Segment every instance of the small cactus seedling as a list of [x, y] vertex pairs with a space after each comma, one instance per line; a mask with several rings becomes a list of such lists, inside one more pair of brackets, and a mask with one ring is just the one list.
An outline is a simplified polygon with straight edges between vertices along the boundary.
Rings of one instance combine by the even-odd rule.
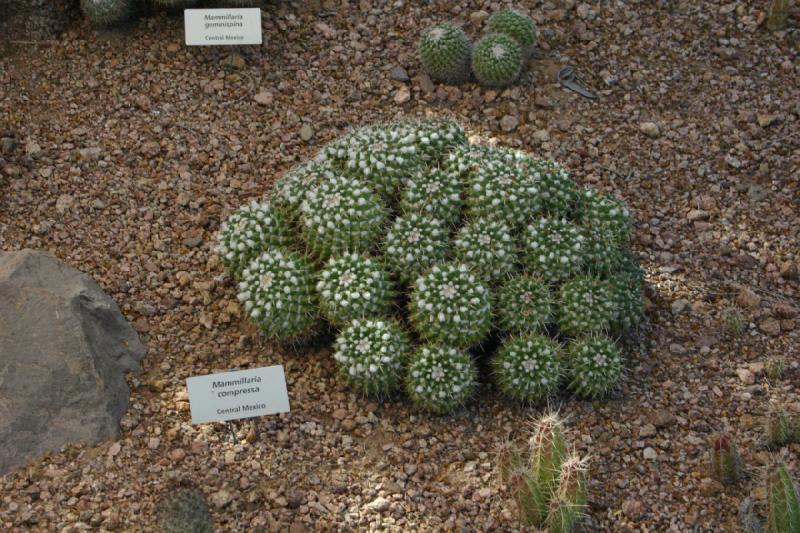
[[508, 483], [513, 472], [521, 468], [523, 463], [522, 458], [516, 445], [510, 440], [505, 440], [498, 446], [496, 455], [499, 474], [500, 478], [503, 483]]
[[410, 299], [410, 317], [413, 325], [423, 339], [440, 342], [456, 346], [467, 347], [476, 345], [488, 334], [491, 324], [491, 307], [488, 289], [466, 264], [447, 263], [433, 266], [427, 273], [417, 279], [414, 284]]
[[96, 27], [107, 28], [120, 25], [128, 21], [134, 12], [134, 5], [131, 0], [81, 0], [80, 5], [83, 13]]
[[588, 277], [578, 277], [564, 283], [561, 287], [559, 295], [558, 316], [558, 323], [561, 330], [568, 335], [578, 336], [607, 331], [617, 315], [617, 308], [613, 293], [608, 283], [599, 279]]
[[447, 228], [440, 220], [414, 213], [409, 213], [396, 218], [386, 237], [384, 245], [384, 253], [386, 264], [399, 279], [403, 283], [408, 283], [435, 264], [444, 260], [449, 246], [449, 236]]
[[303, 233], [308, 248], [319, 257], [323, 259], [346, 252], [362, 252], [368, 250], [375, 241], [386, 218], [386, 210], [379, 196], [362, 182], [353, 179], [337, 177], [326, 181], [308, 191], [301, 206]]
[[735, 443], [731, 439], [726, 436], [720, 436], [713, 441], [712, 446], [712, 471], [714, 478], [724, 484], [733, 484], [739, 481], [742, 477], [742, 462]]
[[583, 249], [585, 238], [581, 229], [567, 220], [543, 218], [528, 225], [521, 240], [528, 268], [539, 275], [545, 280], [552, 283], [564, 280], [580, 272], [584, 264], [584, 258]]
[[478, 218], [467, 223], [459, 230], [453, 242], [456, 259], [468, 265], [483, 279], [491, 283], [506, 277], [511, 273], [516, 264], [516, 245], [511, 233], [511, 228], [502, 221], [484, 218]]
[[510, 278], [500, 287], [496, 294], [495, 302], [495, 308], [498, 324], [501, 330], [510, 334], [543, 332], [546, 325], [552, 321], [553, 315], [553, 309], [552, 300], [548, 286], [535, 276], [525, 275], [518, 275]]
[[472, 49], [472, 43], [461, 28], [451, 23], [444, 23], [426, 29], [422, 34], [419, 46], [419, 53], [423, 69], [432, 79], [451, 84], [461, 83], [469, 79], [469, 68]]
[[524, 403], [540, 403], [547, 399], [558, 387], [562, 373], [560, 346], [555, 341], [540, 335], [524, 335], [506, 340], [493, 359], [493, 367], [496, 382], [503, 393], [511, 398]]
[[500, 88], [509, 86], [516, 81], [520, 74], [523, 64], [523, 51], [519, 44], [512, 38], [502, 33], [492, 33], [483, 37], [475, 46], [472, 58], [472, 70], [479, 83], [485, 86]]
[[394, 289], [388, 273], [378, 261], [367, 256], [354, 253], [347, 253], [330, 259], [320, 274], [316, 288], [320, 299], [320, 308], [324, 316], [334, 324], [342, 325], [353, 319], [381, 315], [387, 311], [394, 298]]
[[771, 405], [766, 418], [765, 428], [766, 444], [770, 447], [777, 448], [785, 445], [791, 442], [794, 438], [794, 434], [785, 410], [779, 405]]
[[241, 207], [223, 222], [217, 235], [217, 246], [216, 250], [226, 268], [235, 279], [239, 279], [243, 269], [263, 251], [269, 248], [288, 246], [292, 240], [289, 224], [282, 212], [271, 205], [267, 200], [263, 202], [252, 202]]
[[547, 519], [547, 528], [549, 533], [570, 533], [576, 530], [586, 514], [586, 460], [575, 456], [571, 456], [565, 460], [561, 466], [558, 482], [558, 488], [550, 502]]
[[444, 414], [453, 411], [465, 403], [472, 394], [476, 386], [476, 367], [469, 354], [455, 348], [434, 344], [428, 344], [420, 347], [412, 356], [406, 376], [406, 390], [411, 400], [419, 409], [437, 414]]
[[774, 382], [783, 378], [786, 367], [786, 358], [778, 354], [778, 356], [773, 356], [768, 359], [765, 366], [765, 374], [767, 379]]
[[344, 379], [357, 390], [367, 395], [375, 397], [385, 397], [400, 387], [402, 379], [402, 371], [411, 349], [409, 340], [398, 324], [390, 320], [355, 320], [341, 332], [336, 341], [334, 358]]
[[567, 371], [569, 378], [568, 387], [577, 395], [582, 398], [593, 399], [601, 397], [609, 393], [616, 385], [620, 377], [621, 369], [621, 357], [618, 348], [612, 340], [602, 334], [573, 340], [568, 344]]
[[199, 489], [188, 486], [182, 486], [169, 492], [161, 502], [158, 515], [158, 533], [213, 533], [213, 523], [205, 496]]
[[420, 171], [406, 181], [406, 186], [402, 194], [400, 204], [400, 210], [405, 213], [414, 213], [440, 221], [446, 226], [454, 226], [460, 221], [463, 202], [462, 198], [461, 185], [458, 174], [450, 170], [434, 168], [428, 171]]
[[800, 532], [800, 505], [795, 484], [788, 472], [785, 465], [781, 463], [769, 476], [768, 489], [768, 513], [767, 532], [772, 533], [795, 533]]
[[487, 21], [488, 32], [506, 34], [518, 42], [525, 57], [529, 56], [538, 40], [538, 31], [536, 26], [532, 19], [514, 10], [508, 9], [501, 9], [493, 14]]
[[308, 261], [297, 253], [277, 247], [264, 252], [254, 260], [243, 270], [239, 287], [238, 299], [243, 303], [247, 314], [261, 331], [270, 338], [287, 340], [303, 338], [310, 333], [317, 320], [317, 304], [314, 291], [312, 267]]

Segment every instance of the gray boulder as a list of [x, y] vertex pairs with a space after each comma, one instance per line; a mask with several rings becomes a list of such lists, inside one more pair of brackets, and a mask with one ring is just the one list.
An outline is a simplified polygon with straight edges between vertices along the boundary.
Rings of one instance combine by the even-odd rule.
[[146, 349], [115, 303], [90, 277], [64, 264], [48, 252], [24, 250], [17, 252], [0, 252], [0, 475], [45, 453], [59, 450], [64, 444], [81, 442], [92, 443], [119, 436], [119, 420], [128, 407], [129, 392], [123, 373], [137, 369]]

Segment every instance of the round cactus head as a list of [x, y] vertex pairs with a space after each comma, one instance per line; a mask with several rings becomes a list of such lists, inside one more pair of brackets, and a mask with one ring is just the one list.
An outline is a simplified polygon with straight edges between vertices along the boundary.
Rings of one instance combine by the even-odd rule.
[[121, 25], [128, 21], [134, 13], [134, 3], [130, 0], [81, 0], [80, 4], [83, 14], [97, 27], [104, 28], [108, 28]]
[[585, 237], [583, 231], [576, 225], [564, 219], [555, 219], [543, 218], [528, 225], [523, 234], [522, 245], [528, 269], [541, 276], [544, 280], [553, 283], [566, 279], [580, 272], [584, 264], [584, 245]]
[[241, 207], [223, 222], [217, 235], [217, 245], [216, 250], [228, 271], [237, 279], [247, 264], [265, 250], [272, 247], [288, 246], [291, 242], [291, 234], [289, 224], [282, 212], [274, 207], [267, 201], [252, 202]]
[[540, 403], [544, 401], [557, 390], [562, 374], [560, 347], [555, 341], [540, 335], [524, 335], [506, 340], [493, 359], [494, 378], [502, 392], [509, 397], [524, 403]]
[[385, 397], [399, 388], [402, 382], [402, 372], [407, 359], [410, 354], [410, 342], [407, 336], [396, 322], [389, 320], [356, 319], [341, 331], [336, 341], [334, 357], [341, 374], [352, 387], [367, 396]]
[[517, 11], [510, 9], [503, 9], [496, 12], [488, 19], [487, 24], [488, 31], [507, 35], [517, 41], [526, 57], [531, 53], [538, 40], [538, 30], [533, 20]]
[[612, 340], [602, 335], [596, 335], [574, 340], [569, 343], [567, 361], [569, 381], [568, 385], [571, 390], [580, 397], [591, 399], [601, 397], [613, 390], [619, 380], [621, 372], [621, 358], [619, 350]]
[[303, 235], [309, 249], [320, 258], [326, 259], [334, 255], [346, 252], [360, 252], [368, 250], [374, 243], [386, 218], [386, 209], [379, 196], [368, 186], [360, 181], [348, 178], [334, 177], [309, 190], [301, 206], [301, 215]]
[[451, 412], [465, 403], [472, 394], [476, 386], [476, 368], [470, 355], [455, 348], [436, 344], [428, 344], [420, 347], [412, 356], [406, 375], [406, 391], [416, 407], [424, 411], [439, 414]]
[[404, 283], [412, 281], [420, 274], [436, 263], [444, 260], [448, 247], [449, 237], [447, 227], [437, 219], [414, 213], [410, 213], [397, 218], [387, 234], [384, 249], [385, 260], [388, 268]]
[[485, 36], [476, 44], [472, 59], [472, 69], [475, 76], [482, 85], [500, 88], [510, 85], [517, 80], [522, 69], [523, 55], [521, 47], [513, 38], [501, 33], [493, 33]]
[[310, 333], [317, 319], [316, 300], [314, 292], [312, 267], [308, 261], [298, 254], [285, 249], [274, 248], [264, 252], [250, 263], [242, 272], [238, 298], [243, 303], [247, 314], [261, 331], [269, 338], [284, 340], [300, 339]]
[[563, 284], [560, 289], [558, 307], [558, 323], [562, 332], [572, 336], [580, 336], [592, 333], [607, 331], [617, 316], [617, 309], [615, 296], [608, 282], [596, 278], [586, 277], [578, 277]]
[[407, 181], [401, 197], [400, 210], [405, 213], [415, 213], [439, 220], [447, 226], [451, 226], [457, 224], [461, 217], [462, 203], [461, 185], [458, 174], [444, 169], [433, 168], [433, 169], [418, 172]]
[[531, 174], [525, 172], [513, 150], [489, 149], [488, 154], [478, 157], [472, 156], [477, 160], [470, 166], [470, 170], [465, 173], [465, 199], [468, 215], [499, 219], [515, 229], [523, 225], [531, 216], [540, 210], [538, 198], [538, 184]]
[[537, 208], [554, 218], [560, 218], [567, 217], [573, 210], [577, 195], [575, 184], [566, 168], [554, 161], [531, 157], [525, 157], [518, 163], [528, 172], [530, 177], [537, 183]]
[[415, 120], [404, 120], [385, 126], [392, 130], [398, 130], [410, 136], [416, 149], [419, 158], [431, 168], [438, 164], [452, 150], [467, 144], [467, 135], [463, 128], [457, 121], [446, 118], [428, 118]]
[[365, 255], [352, 253], [345, 254], [331, 258], [319, 275], [316, 288], [319, 295], [321, 312], [332, 324], [341, 325], [357, 318], [376, 316], [385, 313], [391, 305], [395, 294], [389, 275], [378, 261]]
[[630, 239], [630, 214], [624, 202], [609, 194], [602, 194], [591, 188], [584, 188], [578, 196], [578, 214], [585, 226], [596, 230], [606, 247], [626, 248]]
[[414, 283], [410, 299], [410, 318], [415, 328], [423, 339], [436, 341], [451, 345], [467, 347], [477, 345], [487, 334], [491, 325], [491, 307], [488, 289], [466, 264], [447, 263], [434, 266]]
[[543, 332], [546, 325], [553, 320], [553, 311], [552, 298], [547, 284], [535, 276], [527, 275], [517, 275], [506, 280], [496, 293], [495, 306], [498, 327], [503, 331], [511, 334]]
[[516, 266], [516, 246], [509, 227], [503, 221], [483, 218], [477, 218], [461, 227], [454, 240], [454, 250], [456, 258], [463, 263], [468, 265], [483, 279], [489, 282], [498, 281], [508, 276]]
[[309, 189], [318, 185], [322, 182], [334, 177], [335, 173], [331, 164], [327, 161], [320, 161], [312, 160], [294, 167], [284, 174], [276, 181], [271, 194], [271, 203], [283, 211], [295, 222], [300, 219], [300, 208], [306, 193]]
[[469, 79], [469, 68], [472, 44], [463, 29], [451, 23], [444, 23], [423, 30], [419, 45], [419, 53], [423, 69], [432, 79], [451, 84], [461, 83]]

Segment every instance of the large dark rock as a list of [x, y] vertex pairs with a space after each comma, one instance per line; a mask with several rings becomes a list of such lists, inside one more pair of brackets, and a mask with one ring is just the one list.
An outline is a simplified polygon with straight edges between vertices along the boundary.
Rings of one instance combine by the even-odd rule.
[[47, 252], [26, 250], [18, 252], [0, 252], [0, 475], [45, 453], [57, 450], [65, 444], [81, 442], [92, 443], [119, 436], [119, 419], [128, 406], [129, 390], [123, 375], [127, 371], [136, 370], [145, 348], [116, 305], [91, 278], [66, 265]]

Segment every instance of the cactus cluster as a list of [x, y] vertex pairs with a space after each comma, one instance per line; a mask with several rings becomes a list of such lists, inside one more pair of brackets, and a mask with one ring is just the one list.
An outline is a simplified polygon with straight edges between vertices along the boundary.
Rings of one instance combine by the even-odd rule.
[[[232, 213], [219, 227], [217, 252], [231, 277], [237, 282], [244, 313], [266, 336], [279, 341], [301, 341], [330, 326], [337, 332], [335, 359], [344, 380], [359, 393], [383, 398], [403, 389], [418, 408], [439, 414], [456, 408], [471, 398], [478, 368], [490, 368], [489, 376], [503, 396], [525, 404], [544, 403], [563, 390], [593, 400], [613, 392], [622, 371], [621, 355], [614, 339], [635, 327], [641, 318], [643, 274], [629, 246], [630, 216], [622, 203], [606, 194], [577, 190], [568, 172], [561, 166], [513, 149], [468, 143], [466, 132], [455, 121], [424, 118], [371, 126], [353, 131], [323, 147], [311, 162], [293, 168], [279, 179], [268, 199], [247, 204]], [[590, 229], [607, 235], [600, 248], [592, 249]], [[471, 359], [487, 356], [485, 366]]]
[[106, 28], [120, 25], [128, 21], [134, 12], [134, 3], [130, 0], [81, 0], [80, 6], [83, 13], [96, 27]]
[[523, 455], [512, 445], [504, 443], [498, 456], [498, 466], [503, 480], [507, 485], [517, 505], [521, 521], [526, 525], [539, 528], [546, 527], [548, 531], [568, 533], [579, 529], [587, 509], [586, 490], [587, 460], [569, 452], [561, 429], [562, 425], [557, 415], [551, 413], [544, 416], [535, 423], [528, 445], [528, 459], [523, 461]]
[[423, 70], [433, 79], [452, 84], [466, 82], [470, 76], [470, 70], [479, 83], [488, 87], [503, 88], [515, 82], [524, 68], [525, 61], [529, 58], [538, 39], [538, 30], [534, 22], [528, 17], [514, 10], [503, 9], [493, 14], [488, 20], [486, 25], [487, 33], [474, 45], [462, 28], [449, 21], [427, 28], [422, 32], [418, 49]]
[[161, 501], [158, 512], [158, 533], [213, 533], [213, 523], [207, 502], [204, 493], [195, 487], [184, 485], [169, 492]]
[[727, 436], [723, 435], [716, 438], [712, 444], [711, 455], [712, 473], [715, 479], [724, 484], [735, 484], [741, 479], [743, 474], [742, 467], [742, 461], [735, 442]]

